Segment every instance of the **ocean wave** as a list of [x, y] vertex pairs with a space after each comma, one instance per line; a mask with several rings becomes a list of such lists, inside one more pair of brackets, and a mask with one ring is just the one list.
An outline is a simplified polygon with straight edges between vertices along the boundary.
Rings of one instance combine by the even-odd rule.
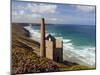
[[[67, 60], [68, 59], [73, 62], [78, 62], [80, 64], [92, 66], [95, 66], [95, 54], [94, 51], [95, 53], [95, 48], [93, 47], [85, 47], [79, 48], [75, 48], [75, 45], [74, 47], [72, 43], [65, 43], [67, 44], [63, 44], [64, 54], [64, 59]], [[79, 59], [77, 60], [73, 60], [73, 58], [75, 59]]]
[[[63, 56], [64, 60], [68, 60], [72, 62], [74, 62], [85, 65], [94, 66], [95, 66], [95, 47], [83, 46], [77, 47], [74, 45], [73, 44], [71, 40], [72, 39], [63, 39], [63, 53], [64, 55]], [[35, 30], [30, 26], [25, 26], [27, 27], [23, 27], [28, 30], [29, 30], [31, 37], [30, 38], [39, 42], [40, 42], [40, 31], [39, 30]], [[49, 34], [57, 35], [54, 33], [47, 33], [46, 36]]]

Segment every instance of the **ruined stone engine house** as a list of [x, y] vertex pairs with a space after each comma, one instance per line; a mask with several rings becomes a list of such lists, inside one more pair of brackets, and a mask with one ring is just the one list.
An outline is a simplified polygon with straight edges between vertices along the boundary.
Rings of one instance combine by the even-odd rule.
[[49, 59], [51, 59], [57, 62], [62, 62], [63, 60], [63, 41], [59, 39], [55, 39], [50, 33], [46, 38], [45, 35], [45, 22], [44, 18], [42, 18], [41, 23], [40, 31], [41, 33], [41, 37], [40, 50], [40, 55], [41, 57], [45, 57]]

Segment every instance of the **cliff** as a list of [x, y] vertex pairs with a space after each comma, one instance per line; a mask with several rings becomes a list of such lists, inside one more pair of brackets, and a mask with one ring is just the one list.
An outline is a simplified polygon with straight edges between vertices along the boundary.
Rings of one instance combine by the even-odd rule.
[[66, 61], [65, 61], [62, 63], [58, 63], [46, 58], [41, 57], [39, 56], [40, 48], [40, 44], [37, 42], [33, 40], [29, 39], [29, 32], [24, 29], [23, 30], [23, 26], [25, 26], [24, 24], [12, 23], [12, 47], [11, 54], [12, 58], [11, 58], [12, 60], [11, 64], [12, 70], [12, 74], [32, 73], [47, 72], [52, 72], [63, 71], [78, 70], [91, 69], [86, 66], [80, 65], [79, 64]]

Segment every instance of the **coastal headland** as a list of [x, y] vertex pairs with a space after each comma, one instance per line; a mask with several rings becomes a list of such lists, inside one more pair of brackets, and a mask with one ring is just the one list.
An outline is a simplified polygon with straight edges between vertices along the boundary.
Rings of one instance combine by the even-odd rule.
[[11, 59], [12, 59], [11, 65], [12, 69], [12, 74], [17, 74], [32, 73], [48, 72], [68, 71], [83, 70], [89, 70], [94, 68], [90, 68], [87, 66], [81, 65], [77, 63], [75, 63], [68, 61], [64, 61], [61, 63], [56, 62], [52, 60], [48, 59], [44, 57], [40, 57], [39, 55], [40, 51], [40, 43], [36, 41], [29, 38], [30, 37], [29, 33], [30, 35], [29, 31], [25, 30], [24, 27], [25, 26], [27, 25], [24, 23], [12, 23], [12, 35], [11, 33], [12, 39], [11, 37], [12, 41], [11, 57], [12, 55]]

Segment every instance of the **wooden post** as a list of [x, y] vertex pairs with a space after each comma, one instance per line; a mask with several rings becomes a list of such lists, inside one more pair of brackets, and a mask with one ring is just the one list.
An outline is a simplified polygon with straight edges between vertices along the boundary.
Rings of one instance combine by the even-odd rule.
[[41, 38], [40, 51], [40, 55], [41, 57], [45, 57], [45, 52], [46, 54], [45, 49], [45, 19], [43, 17], [41, 20], [40, 33], [41, 31]]

